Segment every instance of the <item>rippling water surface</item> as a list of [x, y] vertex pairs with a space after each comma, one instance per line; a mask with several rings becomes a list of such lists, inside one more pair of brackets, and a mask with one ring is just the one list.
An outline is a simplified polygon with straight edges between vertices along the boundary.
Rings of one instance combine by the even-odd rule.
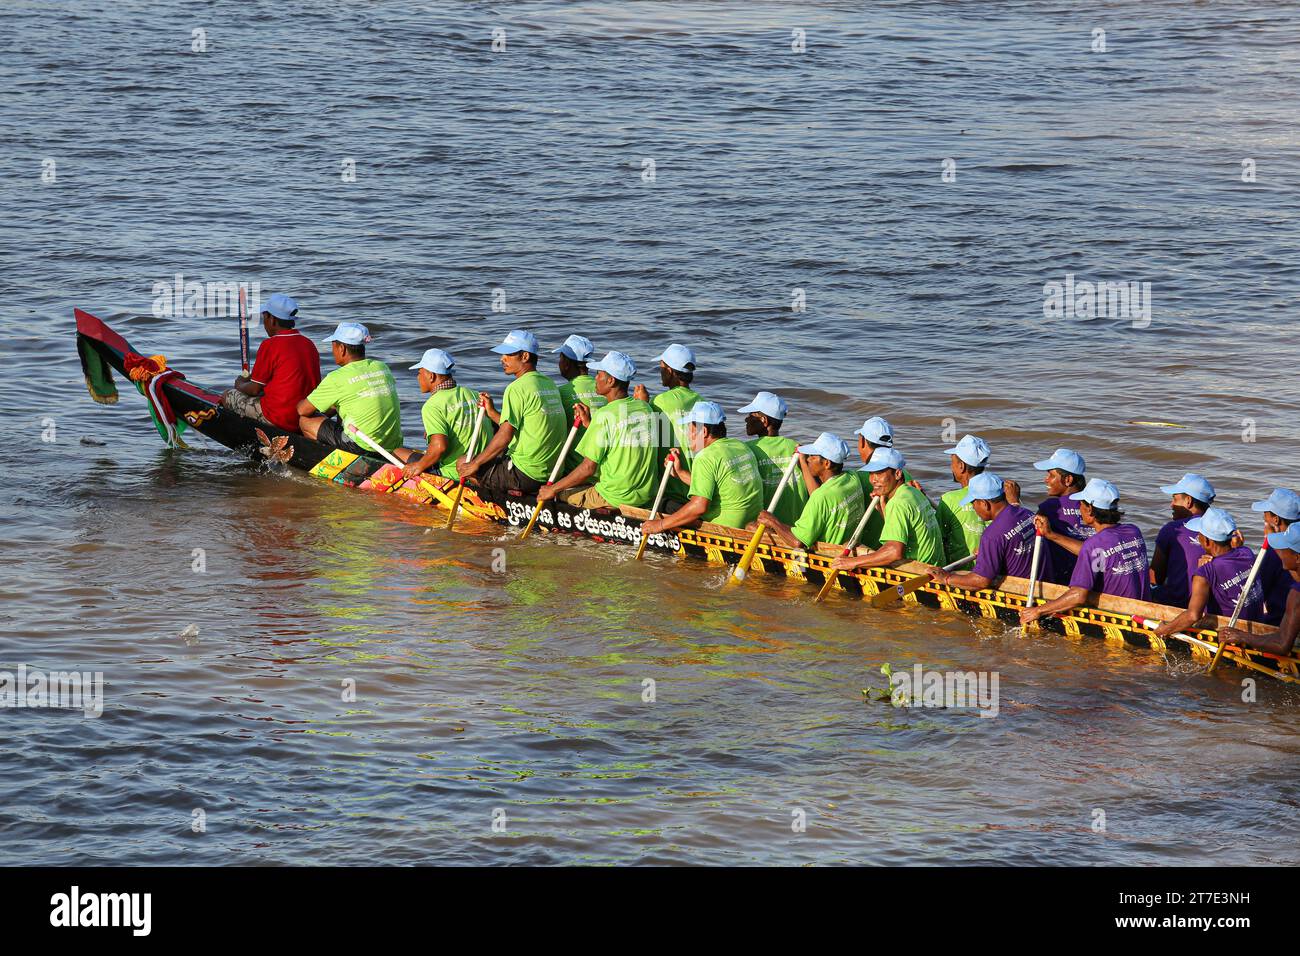
[[[0, 667], [102, 670], [108, 683], [102, 718], [40, 710], [4, 710], [0, 765], [0, 863], [836, 863], [1296, 863], [1296, 691], [1269, 681], [1245, 704], [1239, 674], [1094, 642], [1080, 643], [920, 609], [878, 613], [843, 597], [814, 608], [807, 587], [758, 576], [741, 592], [719, 591], [721, 570], [584, 542], [524, 541], [469, 523], [452, 535], [409, 506], [250, 466], [198, 437], [185, 453], [162, 449], [134, 392], [112, 409], [88, 401], [74, 350], [72, 307], [88, 308], [201, 383], [224, 384], [238, 371], [237, 330], [231, 319], [152, 316], [154, 282], [247, 280], [298, 295], [313, 337], [341, 318], [365, 320], [402, 383], [407, 436], [418, 432], [418, 391], [405, 367], [430, 345], [455, 350], [467, 385], [503, 387], [486, 346], [514, 325], [532, 328], [552, 347], [574, 330], [647, 366], [669, 340], [692, 342], [702, 361], [699, 390], [733, 408], [761, 387], [787, 395], [795, 438], [889, 416], [913, 470], [933, 493], [947, 489], [944, 427], [987, 437], [999, 472], [1033, 483], [1029, 462], [1067, 444], [1118, 485], [1150, 538], [1166, 512], [1158, 486], [1196, 469], [1254, 534], [1248, 503], [1295, 479], [1298, 11], [1284, 4], [868, 4], [242, 3], [14, 3], [0, 11], [0, 243], [4, 503]], [[862, 699], [882, 664], [998, 672], [1001, 712], [898, 710]], [[1043, 319], [1043, 284], [1066, 276], [1152, 283], [1152, 321]]]

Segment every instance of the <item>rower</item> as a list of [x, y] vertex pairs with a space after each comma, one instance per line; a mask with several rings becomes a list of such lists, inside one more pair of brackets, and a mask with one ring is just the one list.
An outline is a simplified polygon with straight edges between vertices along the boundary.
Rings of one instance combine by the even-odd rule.
[[[658, 358], [661, 382], [667, 390], [651, 399], [644, 385], [636, 385], [633, 395], [639, 400], [649, 402], [662, 417], [658, 429], [663, 449], [677, 451], [676, 459], [681, 466], [689, 466], [691, 457], [683, 416], [702, 398], [690, 387], [696, 369], [695, 356], [692, 349], [674, 342]], [[668, 498], [684, 502], [688, 497], [688, 487], [675, 474], [668, 481], [666, 492]]]
[[648, 403], [628, 396], [629, 384], [636, 373], [635, 363], [623, 352], [611, 351], [590, 367], [596, 372], [594, 383], [603, 404], [593, 409], [581, 402], [575, 405], [575, 417], [584, 429], [577, 450], [581, 463], [553, 484], [543, 486], [538, 493], [538, 502], [558, 497], [563, 501], [578, 508], [641, 507], [650, 502], [655, 493], [659, 451], [655, 438], [654, 413]]
[[[339, 367], [325, 376], [314, 390], [297, 404], [301, 433], [324, 444], [356, 454], [376, 454], [374, 450], [358, 446], [347, 434], [346, 427], [352, 425], [369, 436], [383, 448], [390, 451], [402, 444], [399, 397], [392, 372], [385, 363], [366, 357], [366, 344], [373, 340], [364, 324], [344, 321], [325, 342], [331, 343], [334, 360]], [[337, 412], [337, 418], [327, 417], [333, 410]]]
[[[861, 475], [868, 475], [866, 466], [877, 448], [894, 448], [894, 431], [889, 422], [882, 417], [877, 416], [867, 419], [861, 427], [853, 432], [858, 438], [858, 453], [865, 466], [859, 471]], [[911, 474], [905, 472], [905, 482], [918, 490], [922, 490], [920, 485]], [[865, 484], [868, 496], [871, 492], [870, 482], [861, 477]]]
[[460, 477], [489, 490], [534, 494], [542, 487], [564, 447], [569, 424], [558, 389], [554, 382], [536, 370], [539, 353], [538, 339], [530, 332], [514, 329], [492, 351], [499, 355], [503, 372], [514, 379], [505, 389], [502, 408], [499, 413], [487, 392], [479, 392], [479, 398], [485, 405], [487, 415], [497, 426], [497, 432], [482, 451], [458, 466]]
[[[893, 428], [885, 418], [876, 416], [868, 419], [854, 433], [858, 438], [858, 454], [865, 465], [854, 473], [863, 487], [864, 497], [868, 501], [874, 494], [870, 473], [866, 467], [877, 448], [894, 448]], [[880, 533], [884, 523], [883, 509], [877, 509], [868, 520], [861, 537], [861, 543], [874, 549], [880, 545]], [[920, 491], [922, 486], [906, 470], [903, 477], [906, 483]], [[815, 485], [809, 483], [810, 493]]]
[[299, 431], [298, 404], [322, 381], [320, 358], [316, 345], [295, 329], [298, 302], [283, 293], [275, 293], [269, 297], [261, 314], [262, 324], [267, 337], [258, 347], [253, 368], [248, 376], [241, 375], [235, 378], [234, 387], [221, 395], [221, 406], [247, 418], [295, 433]]
[[[1006, 576], [1032, 578], [1032, 554], [1036, 535], [1034, 513], [1008, 501], [1005, 482], [995, 474], [985, 471], [970, 477], [960, 505], [972, 508], [979, 521], [985, 524], [978, 546], [975, 565], [971, 571], [951, 572], [933, 567], [930, 572], [937, 583], [973, 590], [990, 588], [996, 580]], [[1040, 553], [1039, 581], [1051, 577], [1050, 553]]]
[[595, 349], [591, 341], [582, 335], [574, 334], [568, 336], [563, 344], [552, 352], [559, 355], [558, 366], [561, 375], [565, 381], [559, 384], [558, 388], [567, 410], [571, 413], [573, 406], [577, 401], [587, 405], [589, 409], [601, 406], [606, 403], [596, 388], [595, 381], [589, 371], [588, 362]]
[[1149, 599], [1150, 584], [1147, 551], [1141, 531], [1133, 524], [1121, 524], [1122, 512], [1119, 508], [1119, 491], [1110, 481], [1093, 478], [1082, 491], [1069, 495], [1069, 502], [1079, 502], [1080, 519], [1089, 532], [1087, 539], [1077, 539], [1045, 529], [1048, 521], [1040, 511], [1035, 520], [1038, 530], [1058, 543], [1073, 562], [1068, 591], [1055, 600], [1019, 611], [1020, 624], [1029, 624], [1046, 615], [1065, 612], [1082, 605], [1093, 592], [1144, 601]]
[[[587, 363], [594, 351], [592, 341], [581, 335], [573, 334], [568, 336], [563, 344], [552, 352], [559, 354], [558, 368], [563, 380], [557, 386], [571, 427], [574, 421], [574, 406], [581, 402], [592, 410], [605, 404], [605, 400], [596, 389], [595, 381], [589, 371]], [[581, 464], [581, 457], [574, 448], [566, 459], [565, 470], [571, 470]]]
[[[1291, 587], [1291, 577], [1280, 560], [1280, 556], [1270, 550], [1261, 563], [1259, 578], [1265, 588], [1265, 623], [1276, 625], [1280, 622], [1288, 604]], [[1265, 534], [1272, 534], [1287, 531], [1300, 517], [1300, 497], [1289, 489], [1275, 488], [1267, 499], [1253, 504], [1251, 510], [1263, 513]]]
[[725, 414], [719, 403], [699, 401], [684, 416], [687, 444], [695, 456], [689, 468], [675, 455], [663, 463], [688, 490], [688, 502], [669, 515], [643, 523], [641, 530], [647, 536], [696, 523], [702, 520], [742, 530], [763, 508], [763, 484], [754, 456], [743, 442], [726, 436]]
[[801, 467], [816, 476], [818, 483], [792, 528], [771, 512], [764, 510], [759, 513], [751, 530], [759, 524], [767, 528], [776, 542], [785, 548], [815, 550], [819, 542], [837, 545], [844, 544], [853, 532], [865, 509], [865, 502], [860, 483], [853, 474], [844, 472], [844, 464], [850, 453], [848, 444], [830, 432], [823, 432], [814, 443], [796, 447], [796, 451], [801, 457]]
[[491, 423], [480, 430], [476, 447], [472, 449], [468, 447], [473, 435], [479, 401], [477, 393], [456, 383], [454, 358], [444, 350], [432, 348], [424, 352], [420, 362], [409, 368], [418, 371], [418, 382], [421, 392], [430, 395], [422, 407], [421, 416], [428, 448], [422, 456], [413, 450], [398, 447], [393, 454], [407, 463], [402, 471], [407, 479], [414, 478], [432, 469], [443, 477], [458, 479], [457, 463], [467, 455], [481, 451], [490, 439], [493, 431]]
[[885, 515], [880, 534], [880, 547], [864, 555], [836, 557], [831, 566], [837, 570], [851, 570], [889, 565], [902, 559], [936, 565], [946, 564], [941, 532], [933, 506], [919, 490], [906, 482], [905, 457], [893, 448], [877, 447], [865, 468], [870, 477], [873, 494], [880, 499]]
[[[760, 390], [750, 403], [737, 410], [746, 414], [745, 423], [746, 435], [759, 436], [746, 444], [754, 454], [764, 483], [764, 501], [769, 501], [779, 485], [792, 456], [796, 454], [796, 443], [793, 439], [780, 437], [779, 433], [788, 413], [788, 404], [775, 393]], [[799, 518], [800, 513], [809, 497], [810, 487], [806, 480], [788, 482], [773, 513], [784, 525], [793, 525]], [[801, 467], [807, 470], [807, 458], [802, 458]]]
[[[1044, 482], [1050, 496], [1038, 506], [1037, 513], [1046, 520], [1036, 523], [1049, 545], [1056, 583], [1067, 584], [1071, 580], [1079, 545], [1094, 532], [1082, 520], [1080, 506], [1072, 496], [1085, 488], [1085, 460], [1071, 449], [1056, 449], [1051, 458], [1033, 463], [1036, 470], [1045, 471]], [[1068, 544], [1062, 542], [1062, 538], [1069, 540]]]
[[1153, 600], [1168, 606], [1183, 608], [1187, 607], [1191, 596], [1192, 577], [1205, 553], [1195, 532], [1188, 529], [1189, 522], [1205, 513], [1217, 496], [1209, 480], [1188, 472], [1174, 485], [1161, 487], [1162, 492], [1171, 496], [1171, 511], [1173, 519], [1162, 527], [1157, 536], [1151, 564], [1151, 580], [1153, 587]]
[[[1289, 582], [1288, 596], [1284, 606], [1284, 613], [1276, 632], [1252, 634], [1235, 627], [1221, 629], [1218, 633], [1219, 640], [1225, 644], [1232, 644], [1257, 649], [1285, 657], [1291, 654], [1300, 631], [1300, 524], [1291, 523], [1287, 529], [1268, 534], [1267, 539], [1270, 554], [1275, 554], [1286, 571]], [[1281, 500], [1273, 500], [1274, 505], [1281, 505]]]
[[[1156, 628], [1155, 633], [1162, 638], [1195, 626], [1207, 615], [1232, 616], [1240, 598], [1242, 590], [1254, 564], [1254, 554], [1246, 546], [1234, 546], [1233, 540], [1237, 535], [1237, 524], [1228, 512], [1221, 508], [1209, 507], [1203, 514], [1192, 517], [1186, 523], [1186, 530], [1197, 535], [1199, 543], [1211, 560], [1194, 569], [1190, 587], [1190, 595], [1186, 610]], [[1255, 579], [1238, 618], [1257, 622], [1263, 615], [1264, 589], [1259, 581]]]
[[943, 494], [936, 509], [936, 513], [943, 536], [946, 559], [950, 562], [969, 556], [977, 551], [986, 523], [977, 513], [967, 492], [971, 480], [985, 471], [991, 452], [987, 443], [981, 438], [968, 434], [945, 453], [950, 455], [950, 466], [953, 479], [960, 486]]

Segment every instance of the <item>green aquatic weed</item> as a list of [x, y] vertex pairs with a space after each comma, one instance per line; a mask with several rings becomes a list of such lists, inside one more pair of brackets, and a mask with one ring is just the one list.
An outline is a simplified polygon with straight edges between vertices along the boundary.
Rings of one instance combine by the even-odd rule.
[[906, 706], [908, 702], [908, 695], [900, 688], [894, 688], [892, 678], [893, 674], [892, 665], [887, 661], [879, 669], [885, 680], [885, 686], [881, 688], [865, 687], [861, 691], [867, 700], [889, 701], [896, 707]]

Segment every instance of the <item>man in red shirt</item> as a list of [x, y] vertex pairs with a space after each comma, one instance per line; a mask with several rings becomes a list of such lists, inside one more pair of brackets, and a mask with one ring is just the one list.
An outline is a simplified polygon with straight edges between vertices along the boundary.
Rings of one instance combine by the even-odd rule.
[[299, 432], [298, 403], [314, 390], [321, 380], [320, 358], [316, 345], [294, 328], [298, 306], [295, 300], [281, 292], [270, 296], [262, 313], [263, 326], [268, 338], [259, 345], [251, 376], [238, 376], [233, 387], [222, 395], [221, 406], [243, 416], [294, 433]]

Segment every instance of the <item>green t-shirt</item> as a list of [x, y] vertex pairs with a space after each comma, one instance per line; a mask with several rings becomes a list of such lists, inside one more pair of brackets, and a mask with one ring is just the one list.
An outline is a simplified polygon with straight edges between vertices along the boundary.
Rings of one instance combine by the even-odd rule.
[[654, 414], [649, 404], [628, 396], [593, 410], [591, 424], [582, 434], [577, 446], [579, 457], [594, 461], [598, 467], [596, 491], [611, 504], [641, 507], [650, 504], [656, 491], [657, 460], [659, 451], [654, 432]]
[[325, 413], [336, 407], [348, 439], [368, 450], [366, 443], [345, 430], [347, 425], [354, 425], [389, 452], [402, 445], [399, 398], [394, 378], [387, 365], [375, 359], [365, 358], [353, 361], [330, 372], [306, 398], [318, 411]]
[[[873, 549], [879, 548], [881, 542], [881, 534], [884, 524], [883, 510], [879, 504], [867, 523], [858, 544]], [[853, 472], [862, 487], [865, 501], [868, 506], [874, 493], [870, 480], [870, 472], [860, 469]], [[904, 481], [909, 482], [913, 480], [912, 476], [904, 469]]]
[[[764, 485], [764, 508], [768, 504], [795, 452], [797, 443], [792, 439], [775, 436], [762, 436], [746, 444], [754, 453]], [[801, 471], [797, 466], [772, 513], [788, 527], [796, 522], [809, 496]]]
[[[585, 405], [592, 411], [607, 404], [607, 400], [596, 392], [594, 376], [580, 375], [571, 380], [562, 380], [557, 385], [566, 413], [568, 426], [572, 427], [574, 420], [574, 405], [579, 402]], [[576, 450], [577, 443], [581, 441], [583, 434], [581, 429], [566, 461], [565, 469], [566, 473], [581, 464], [582, 458]]]
[[809, 497], [797, 522], [790, 530], [811, 551], [820, 542], [838, 545], [846, 543], [863, 514], [865, 502], [860, 483], [851, 473], [842, 472], [821, 484]]
[[508, 453], [515, 467], [532, 479], [543, 482], [549, 479], [551, 469], [559, 457], [568, 434], [569, 425], [557, 387], [551, 379], [534, 370], [513, 380], [505, 390], [500, 418], [514, 427], [515, 433], [508, 447]]
[[457, 462], [468, 454], [477, 455], [489, 442], [495, 430], [492, 421], [484, 416], [476, 447], [470, 452], [468, 448], [478, 410], [478, 394], [462, 385], [433, 392], [423, 406], [421, 416], [427, 441], [435, 435], [443, 435], [447, 443], [446, 449], [435, 468], [443, 477], [458, 478]]
[[937, 510], [937, 517], [941, 529], [946, 558], [949, 563], [968, 556], [976, 551], [986, 525], [977, 515], [972, 504], [961, 505], [961, 500], [967, 494], [968, 488], [959, 487], [942, 494]]
[[702, 496], [709, 499], [709, 505], [703, 515], [702, 520], [740, 529], [756, 517], [766, 504], [762, 499], [763, 485], [754, 455], [745, 443], [733, 438], [721, 438], [714, 441], [696, 456], [690, 467], [692, 479], [687, 496]]
[[909, 485], [904, 484], [899, 487], [888, 501], [883, 504], [885, 515], [880, 537], [882, 543], [897, 541], [904, 543], [904, 559], [941, 566], [946, 564], [941, 531], [933, 507], [921, 492]]
[[592, 409], [605, 406], [608, 402], [604, 397], [598, 394], [596, 390], [594, 377], [590, 375], [579, 375], [573, 379], [560, 382], [557, 386], [569, 418], [569, 424], [572, 425], [573, 405], [577, 402], [582, 403]]
[[[680, 419], [702, 398], [697, 393], [686, 387], [678, 386], [653, 397], [650, 404], [667, 420], [659, 423], [658, 433], [662, 441], [659, 459], [659, 477], [662, 477], [663, 459], [671, 448], [676, 448], [680, 462], [690, 470], [692, 457], [688, 450], [686, 436], [687, 426], [680, 423]], [[666, 496], [685, 501], [688, 495], [688, 489], [678, 478], [671, 477], [666, 487]], [[667, 441], [671, 434], [671, 442]]]

